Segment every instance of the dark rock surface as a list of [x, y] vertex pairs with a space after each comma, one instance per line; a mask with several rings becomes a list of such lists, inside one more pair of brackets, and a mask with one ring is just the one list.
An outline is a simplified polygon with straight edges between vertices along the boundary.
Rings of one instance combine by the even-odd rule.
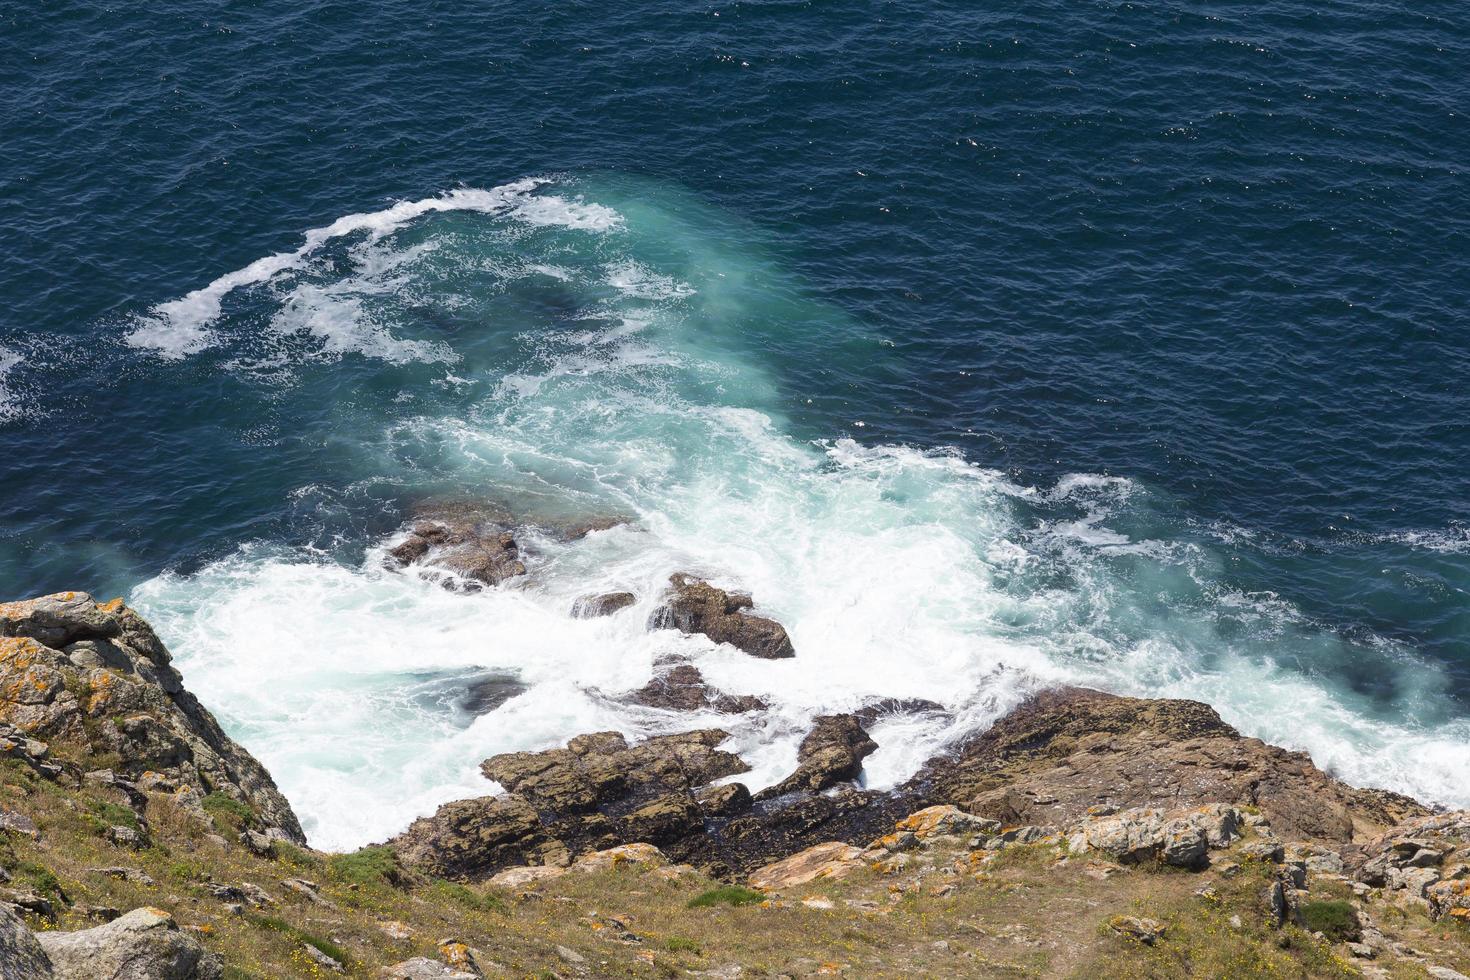
[[760, 698], [748, 695], [738, 696], [725, 694], [708, 686], [699, 670], [691, 664], [676, 664], [653, 678], [650, 682], [627, 698], [630, 702], [650, 707], [681, 711], [713, 710], [724, 713], [740, 713], [765, 708], [765, 702]]
[[780, 782], [756, 795], [757, 801], [799, 791], [816, 793], [843, 781], [856, 779], [860, 773], [863, 759], [877, 749], [877, 744], [867, 734], [854, 714], [816, 716], [813, 730], [804, 738], [798, 749], [798, 769]]
[[688, 634], [703, 634], [717, 643], [728, 643], [753, 656], [765, 659], [781, 659], [795, 656], [795, 651], [784, 627], [774, 620], [745, 612], [753, 606], [752, 597], [743, 594], [726, 592], [704, 581], [683, 573], [677, 573], [670, 578], [671, 592], [654, 616], [653, 625], [660, 628], [673, 628]]

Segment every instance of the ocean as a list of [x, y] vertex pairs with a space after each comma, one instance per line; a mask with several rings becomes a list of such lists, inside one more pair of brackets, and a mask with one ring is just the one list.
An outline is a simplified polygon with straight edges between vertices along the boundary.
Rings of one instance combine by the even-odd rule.
[[[0, 10], [0, 597], [73, 589], [125, 597], [157, 625], [191, 688], [275, 775], [317, 846], [343, 849], [386, 838], [446, 800], [489, 792], [479, 760], [610, 728], [635, 736], [711, 724], [729, 729], [756, 790], [788, 773], [811, 717], [890, 697], [936, 700], [947, 712], [888, 717], [874, 728], [866, 785], [888, 787], [1041, 687], [1064, 683], [1206, 701], [1243, 732], [1299, 750], [1347, 781], [1470, 806], [1470, 391], [1470, 23], [1449, 3], [916, 3], [551, 4], [379, 2], [113, 7], [73, 1]], [[513, 513], [528, 576], [469, 597], [384, 566], [384, 546], [419, 502], [480, 499]], [[797, 657], [771, 662], [648, 625], [665, 581], [681, 570], [745, 591], [791, 631]], [[739, 716], [671, 714], [622, 702], [671, 653], [692, 659], [721, 690], [767, 698], [769, 711]], [[455, 692], [484, 676], [513, 677], [527, 690], [486, 715], [467, 712]], [[571, 618], [578, 595], [631, 590], [640, 603], [604, 620]], [[568, 543], [545, 526], [608, 515], [629, 523]]]

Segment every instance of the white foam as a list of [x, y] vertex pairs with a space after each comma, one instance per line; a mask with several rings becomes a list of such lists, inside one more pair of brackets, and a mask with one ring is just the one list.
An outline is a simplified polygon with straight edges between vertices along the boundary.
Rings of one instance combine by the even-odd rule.
[[18, 396], [12, 393], [7, 384], [7, 375], [24, 360], [19, 353], [4, 347], [0, 347], [0, 422], [8, 422], [20, 417], [21, 409]]
[[586, 231], [606, 231], [620, 224], [621, 216], [610, 208], [549, 195], [535, 195], [531, 192], [550, 181], [530, 178], [487, 189], [460, 188], [435, 197], [398, 203], [378, 211], [349, 214], [319, 228], [308, 230], [299, 248], [266, 256], [224, 275], [178, 299], [159, 304], [140, 319], [124, 339], [132, 347], [151, 350], [164, 358], [179, 359], [216, 345], [218, 338], [209, 326], [221, 316], [223, 299], [236, 289], [267, 282], [283, 272], [301, 269], [307, 257], [331, 240], [364, 233], [371, 243], [396, 231], [416, 219], [434, 212], [469, 211], [508, 215], [530, 226], [557, 226]]

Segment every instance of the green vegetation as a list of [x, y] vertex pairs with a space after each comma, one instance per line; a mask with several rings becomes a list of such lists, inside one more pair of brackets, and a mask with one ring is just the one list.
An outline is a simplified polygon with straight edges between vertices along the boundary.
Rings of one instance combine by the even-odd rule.
[[1353, 907], [1349, 902], [1340, 900], [1312, 901], [1303, 904], [1300, 909], [1301, 918], [1305, 928], [1313, 932], [1321, 932], [1333, 941], [1340, 941], [1355, 937], [1359, 930], [1359, 923]]
[[384, 846], [370, 846], [351, 853], [331, 855], [327, 862], [330, 873], [339, 880], [350, 884], [369, 885], [381, 883], [396, 885], [402, 880], [402, 871], [392, 850]]
[[351, 964], [351, 957], [344, 949], [327, 939], [322, 938], [292, 925], [280, 918], [268, 915], [252, 916], [252, 921], [260, 927], [286, 936], [313, 947], [319, 951], [345, 965]]
[[686, 905], [690, 908], [703, 908], [724, 904], [739, 906], [759, 903], [767, 899], [765, 893], [737, 885], [729, 885], [711, 889], [690, 900]]
[[203, 809], [210, 814], [217, 829], [224, 833], [238, 833], [245, 828], [254, 826], [258, 821], [251, 807], [217, 790], [205, 796], [201, 802]]
[[92, 800], [89, 804], [90, 809], [97, 819], [93, 827], [99, 827], [103, 831], [112, 826], [125, 826], [135, 830], [141, 830], [141, 825], [137, 815], [131, 808], [113, 802]]
[[702, 952], [701, 946], [693, 940], [678, 936], [669, 936], [665, 942], [665, 948], [671, 952], [689, 952], [699, 956]]
[[503, 913], [509, 910], [503, 899], [494, 894], [477, 892], [461, 884], [440, 879], [434, 881], [430, 887], [431, 892], [441, 899], [468, 909]]

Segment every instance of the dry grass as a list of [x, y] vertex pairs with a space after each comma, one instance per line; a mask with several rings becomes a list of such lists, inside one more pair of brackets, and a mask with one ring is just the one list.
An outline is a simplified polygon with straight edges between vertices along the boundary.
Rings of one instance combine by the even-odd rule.
[[[1260, 900], [1271, 870], [1248, 862], [1237, 878], [1116, 868], [1072, 858], [1047, 844], [1013, 848], [991, 862], [969, 855], [957, 842], [917, 855], [908, 866], [888, 875], [869, 869], [749, 904], [695, 900], [729, 884], [694, 873], [674, 877], [629, 864], [598, 874], [571, 873], [520, 895], [481, 886], [429, 880], [403, 873], [382, 849], [335, 857], [283, 846], [270, 858], [258, 858], [157, 796], [146, 810], [155, 845], [136, 853], [110, 846], [95, 827], [98, 796], [42, 782], [20, 767], [0, 766], [0, 805], [29, 814], [43, 830], [40, 843], [12, 834], [0, 848], [0, 859], [18, 886], [50, 892], [62, 911], [56, 923], [33, 922], [37, 928], [83, 928], [96, 923], [83, 913], [86, 906], [162, 906], [226, 960], [231, 980], [324, 975], [302, 950], [308, 944], [344, 960], [350, 976], [373, 976], [380, 966], [416, 956], [436, 957], [439, 940], [455, 937], [479, 949], [506, 976], [669, 977], [739, 965], [748, 977], [840, 973], [857, 977], [1331, 977], [1355, 975], [1342, 946], [1329, 946], [1297, 928], [1272, 929]], [[1374, 918], [1439, 964], [1470, 972], [1470, 936], [1462, 926], [1433, 924], [1420, 912], [1390, 913], [1385, 906]], [[1113, 933], [1105, 923], [1118, 914], [1146, 916], [1168, 924], [1164, 939], [1151, 948]], [[233, 915], [212, 888], [245, 882], [264, 888], [276, 904]], [[86, 872], [90, 867], [122, 865], [150, 874], [151, 885]], [[316, 903], [280, 884], [296, 876], [317, 882], [326, 904]], [[1322, 881], [1312, 898], [1327, 902], [1344, 898], [1347, 888]], [[1391, 976], [1423, 975], [1412, 963], [1380, 960]], [[379, 925], [385, 921], [403, 923], [413, 934], [396, 940]], [[1214, 887], [1213, 898], [1195, 894], [1206, 883]]]

